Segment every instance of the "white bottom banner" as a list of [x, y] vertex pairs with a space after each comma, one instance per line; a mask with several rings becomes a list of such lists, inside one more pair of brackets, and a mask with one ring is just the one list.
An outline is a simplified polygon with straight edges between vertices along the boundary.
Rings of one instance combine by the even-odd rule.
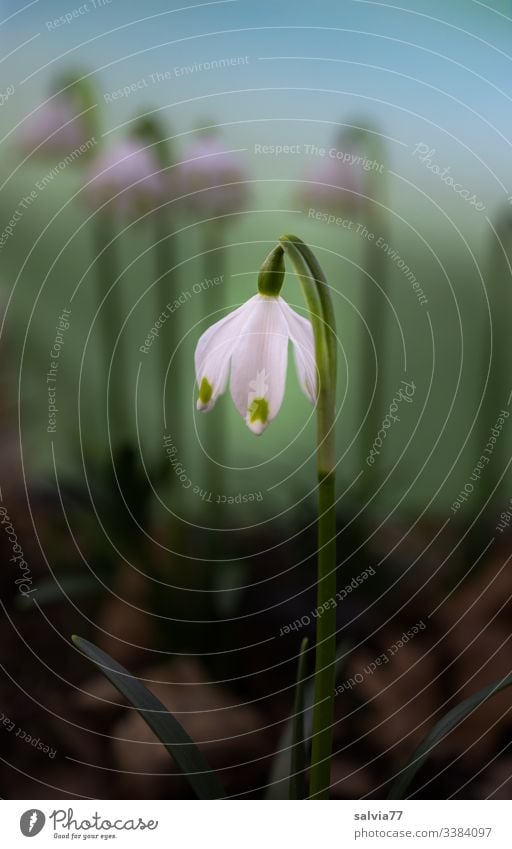
[[227, 849], [262, 849], [263, 841], [269, 846], [315, 847], [324, 839], [333, 847], [412, 847], [463, 846], [508, 849], [512, 846], [510, 819], [510, 801], [458, 801], [356, 802], [342, 801], [315, 803], [304, 801], [241, 801], [229, 802], [145, 800], [11, 801], [1, 801], [2, 845], [9, 848], [27, 845], [27, 841], [35, 837], [34, 847], [56, 846], [64, 842], [124, 846], [164, 847], [179, 846]]

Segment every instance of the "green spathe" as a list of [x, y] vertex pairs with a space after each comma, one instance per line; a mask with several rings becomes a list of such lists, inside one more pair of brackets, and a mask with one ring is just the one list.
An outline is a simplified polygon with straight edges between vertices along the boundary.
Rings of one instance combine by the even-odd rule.
[[284, 251], [281, 245], [276, 245], [268, 255], [260, 267], [258, 278], [258, 290], [260, 294], [269, 297], [278, 297], [280, 293], [284, 280], [285, 270]]

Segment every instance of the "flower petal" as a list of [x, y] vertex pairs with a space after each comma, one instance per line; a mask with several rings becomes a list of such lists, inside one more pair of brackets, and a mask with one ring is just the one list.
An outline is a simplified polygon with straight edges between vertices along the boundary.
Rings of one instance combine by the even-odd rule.
[[249, 301], [207, 329], [200, 338], [196, 347], [195, 356], [195, 365], [196, 377], [199, 388], [199, 396], [197, 402], [197, 409], [204, 411], [208, 411], [212, 409], [218, 397], [225, 391], [229, 369], [230, 360], [233, 349], [240, 338], [240, 334], [249, 315], [251, 301]]
[[317, 398], [317, 375], [314, 340], [313, 330], [311, 322], [298, 314], [282, 299], [281, 306], [287, 322], [289, 335], [292, 341], [297, 374], [300, 385], [309, 400], [314, 404]]
[[231, 392], [235, 405], [252, 431], [259, 436], [278, 413], [283, 399], [286, 379], [288, 339], [288, 326], [284, 315], [280, 307], [280, 298], [257, 295], [251, 300], [250, 314], [232, 354], [231, 379]]

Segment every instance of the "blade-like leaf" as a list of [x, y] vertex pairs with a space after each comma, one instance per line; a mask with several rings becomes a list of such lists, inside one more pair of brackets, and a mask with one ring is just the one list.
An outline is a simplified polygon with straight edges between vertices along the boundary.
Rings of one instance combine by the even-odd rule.
[[72, 640], [81, 652], [94, 663], [113, 685], [136, 709], [153, 732], [166, 748], [196, 794], [199, 799], [212, 799], [223, 798], [225, 794], [217, 777], [198, 748], [180, 724], [160, 701], [146, 687], [106, 653], [86, 640], [74, 635]]
[[306, 654], [309, 642], [306, 636], [302, 641], [300, 648], [295, 695], [292, 734], [291, 765], [289, 787], [289, 799], [306, 799], [306, 748], [304, 718], [305, 705], [304, 686], [306, 663]]
[[[294, 738], [294, 720], [290, 719], [285, 728], [279, 742], [279, 751], [274, 759], [268, 783], [266, 798], [270, 800], [287, 799], [289, 791], [289, 777], [294, 771], [290, 763], [290, 753], [292, 749]], [[304, 730], [303, 737], [306, 762], [312, 730], [312, 719], [314, 695], [314, 676], [303, 685], [303, 694], [304, 703], [303, 720]], [[338, 647], [335, 677], [336, 683], [340, 679], [350, 647], [348, 641], [342, 641]]]
[[433, 749], [451, 730], [459, 724], [488, 699], [497, 693], [512, 685], [512, 674], [482, 689], [456, 706], [443, 717], [439, 721], [427, 735], [411, 756], [391, 787], [388, 795], [388, 799], [403, 799], [412, 780]]

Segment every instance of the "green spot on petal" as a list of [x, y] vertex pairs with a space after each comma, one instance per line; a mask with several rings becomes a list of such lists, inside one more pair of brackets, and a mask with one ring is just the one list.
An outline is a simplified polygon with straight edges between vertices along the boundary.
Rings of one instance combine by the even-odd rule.
[[269, 408], [268, 401], [264, 398], [255, 398], [251, 403], [248, 410], [248, 414], [250, 423], [253, 424], [259, 421], [263, 424], [268, 423]]
[[210, 402], [212, 395], [213, 391], [213, 387], [205, 377], [203, 377], [199, 390], [199, 399], [200, 403], [206, 405]]

